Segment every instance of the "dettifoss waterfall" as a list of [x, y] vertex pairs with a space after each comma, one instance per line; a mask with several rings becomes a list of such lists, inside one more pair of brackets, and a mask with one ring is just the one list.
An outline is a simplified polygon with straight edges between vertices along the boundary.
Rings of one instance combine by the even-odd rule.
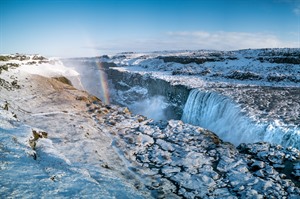
[[210, 130], [217, 134], [222, 139], [225, 141], [229, 141], [235, 145], [239, 145], [241, 143], [248, 143], [261, 141], [265, 141], [278, 144], [285, 146], [291, 146], [300, 149], [300, 128], [283, 125], [275, 121], [269, 122], [262, 122], [251, 119], [250, 116], [242, 112], [240, 106], [231, 99], [230, 98], [215, 92], [202, 91], [194, 88], [190, 93], [184, 108], [182, 117], [182, 121], [190, 124], [197, 125]]

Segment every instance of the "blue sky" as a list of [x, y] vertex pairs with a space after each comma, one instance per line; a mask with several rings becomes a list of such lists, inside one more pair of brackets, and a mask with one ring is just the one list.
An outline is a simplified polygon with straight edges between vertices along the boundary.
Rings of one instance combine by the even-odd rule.
[[0, 0], [0, 26], [0, 53], [38, 53], [48, 56], [60, 56], [64, 57], [77, 56], [92, 56], [127, 51], [142, 51], [192, 49], [208, 49], [229, 50], [249, 48], [282, 47], [299, 47], [300, 0], [106, 0], [23, 0]]

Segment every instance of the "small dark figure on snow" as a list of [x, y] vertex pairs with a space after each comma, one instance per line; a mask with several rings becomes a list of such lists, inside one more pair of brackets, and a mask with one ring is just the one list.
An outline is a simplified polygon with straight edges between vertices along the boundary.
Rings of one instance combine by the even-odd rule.
[[6, 100], [4, 106], [4, 110], [8, 111], [8, 108], [9, 104]]

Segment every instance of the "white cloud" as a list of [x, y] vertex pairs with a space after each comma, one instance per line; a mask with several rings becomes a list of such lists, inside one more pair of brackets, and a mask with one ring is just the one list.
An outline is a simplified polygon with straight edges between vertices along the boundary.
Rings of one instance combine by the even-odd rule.
[[184, 32], [184, 34], [181, 32], [169, 32], [168, 35], [178, 41], [183, 45], [194, 47], [203, 48], [223, 50], [228, 50], [250, 48], [262, 48], [291, 47], [297, 47], [296, 42], [288, 42], [282, 41], [275, 36], [271, 34], [256, 33], [234, 32], [225, 32], [221, 31], [217, 32], [205, 32], [201, 31], [199, 32]]
[[293, 9], [294, 14], [297, 14], [295, 15], [300, 16], [300, 4], [299, 6]]
[[267, 48], [298, 47], [298, 43], [296, 40], [295, 42], [283, 41], [271, 34], [256, 33], [236, 32], [226, 32], [220, 31], [216, 32], [198, 31], [183, 31], [181, 32], [169, 32], [157, 38], [147, 39], [134, 39], [128, 40], [122, 39], [116, 40], [109, 42], [102, 42], [101, 45], [97, 45], [96, 49], [101, 51], [101, 53], [112, 53], [124, 51], [145, 51], [168, 50], [177, 50], [188, 49], [192, 50], [203, 49], [226, 50], [232, 50], [254, 48]]
[[281, 0], [282, 2], [290, 4], [293, 8], [292, 10], [295, 15], [300, 16], [300, 0]]

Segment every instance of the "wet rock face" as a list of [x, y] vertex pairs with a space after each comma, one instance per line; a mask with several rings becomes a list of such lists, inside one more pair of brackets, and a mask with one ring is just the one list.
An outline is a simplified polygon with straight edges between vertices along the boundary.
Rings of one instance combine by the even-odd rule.
[[271, 145], [267, 143], [246, 144], [240, 145], [237, 150], [232, 144], [222, 141], [213, 133], [202, 128], [182, 123], [181, 121], [171, 120], [168, 122], [154, 122], [142, 116], [135, 116], [126, 110], [116, 106], [112, 106], [104, 111], [100, 111], [95, 109], [94, 118], [105, 126], [109, 126], [106, 130], [111, 136], [113, 140], [113, 145], [126, 162], [130, 170], [139, 176], [142, 182], [152, 193], [154, 198], [247, 198], [251, 197], [256, 198], [296, 198], [300, 193], [298, 179], [300, 166], [299, 161], [299, 151], [295, 149], [289, 148], [285, 149], [277, 145]]
[[[120, 97], [121, 98], [126, 98], [133, 102], [138, 101], [132, 97], [137, 97], [137, 93], [133, 94], [130, 94], [132, 100], [126, 96], [123, 96], [130, 92], [131, 88], [138, 87], [145, 89], [147, 92], [148, 97], [155, 96], [161, 96], [165, 97], [169, 105], [166, 110], [166, 114], [169, 119], [180, 119], [183, 111], [184, 105], [188, 97], [190, 89], [184, 86], [180, 85], [172, 85], [168, 82], [160, 79], [155, 79], [152, 77], [145, 75], [135, 74], [127, 72], [121, 72], [117, 70], [112, 69], [108, 69], [108, 67], [112, 67], [110, 63], [102, 63], [106, 71], [108, 78], [110, 82], [110, 90], [114, 90], [117, 92], [112, 92], [112, 97], [113, 103], [120, 104]], [[122, 93], [121, 96], [115, 95], [118, 93]], [[129, 101], [127, 104], [121, 104], [122, 105], [128, 105]]]

